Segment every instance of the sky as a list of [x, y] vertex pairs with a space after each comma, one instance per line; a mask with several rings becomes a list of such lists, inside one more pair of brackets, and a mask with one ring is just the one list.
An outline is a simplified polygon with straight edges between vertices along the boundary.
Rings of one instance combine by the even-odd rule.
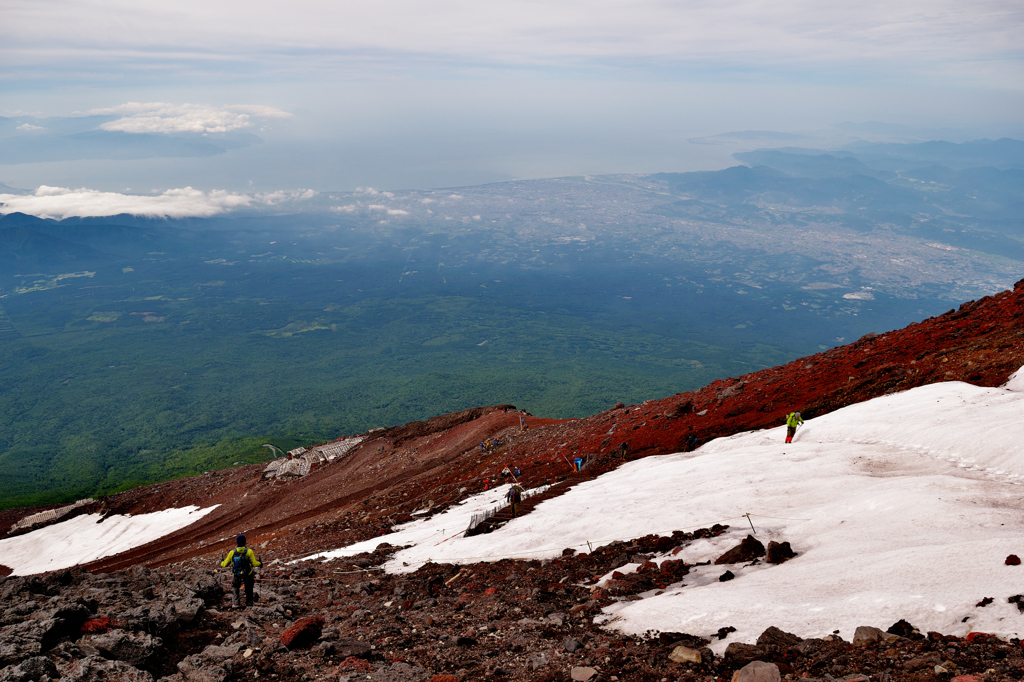
[[1021, 41], [1024, 7], [1010, 0], [881, 2], [597, 0], [467, 2], [448, 0], [425, 3], [408, 0], [159, 2], [144, 0], [7, 0], [0, 13], [0, 182], [24, 191], [47, 187], [148, 193], [189, 188], [205, 192], [343, 191], [365, 186], [393, 189], [458, 186], [511, 179], [590, 174], [715, 169], [735, 164], [730, 153], [761, 145], [765, 140], [714, 137], [737, 131], [780, 131], [801, 134], [801, 141], [826, 146], [879, 137], [877, 126], [836, 128], [835, 124], [881, 122], [903, 127], [885, 137], [919, 139], [1024, 136], [1024, 48]]
[[[394, 527], [392, 534], [298, 559], [315, 561], [373, 551], [382, 541], [401, 548], [384, 567], [395, 574], [414, 571], [428, 561], [462, 564], [511, 558], [544, 559], [559, 557], [568, 546], [583, 554], [611, 542], [727, 524], [727, 533], [675, 547], [652, 560], [681, 559], [694, 566], [682, 582], [606, 608], [596, 619], [608, 626], [639, 635], [651, 629], [709, 636], [730, 625], [737, 631], [711, 645], [720, 654], [731, 641], [752, 643], [770, 625], [803, 637], [821, 637], [837, 630], [849, 641], [858, 626], [886, 628], [903, 618], [921, 630], [960, 635], [979, 630], [1008, 638], [1024, 636], [1024, 618], [1006, 598], [1020, 593], [1022, 566], [1006, 566], [1005, 557], [1024, 552], [1019, 530], [1024, 520], [1024, 462], [1019, 445], [1024, 439], [1024, 368], [1003, 387], [989, 388], [958, 382], [933, 384], [873, 399], [806, 421], [787, 445], [784, 425], [714, 440], [691, 452], [644, 458], [577, 485], [486, 535], [463, 536], [473, 514], [503, 505], [507, 484], [478, 493], [438, 514]], [[81, 516], [0, 542], [0, 557], [19, 575], [65, 567], [131, 549], [187, 525], [211, 510], [188, 507], [132, 517]], [[753, 530], [759, 542], [789, 542], [797, 556], [784, 564], [712, 564]], [[590, 587], [606, 586], [614, 571], [585, 583]], [[615, 568], [624, 574], [636, 570], [637, 563]], [[735, 574], [733, 581], [718, 581], [727, 569]], [[977, 605], [987, 596], [994, 601], [984, 608]], [[64, 539], [74, 536], [75, 552]]]

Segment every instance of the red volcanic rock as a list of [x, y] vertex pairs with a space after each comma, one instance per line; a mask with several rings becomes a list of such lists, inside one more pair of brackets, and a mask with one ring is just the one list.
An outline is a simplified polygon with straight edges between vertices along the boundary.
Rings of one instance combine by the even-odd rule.
[[104, 633], [116, 626], [111, 619], [107, 617], [100, 617], [98, 618], [88, 620], [81, 626], [80, 631], [83, 633]]
[[777, 564], [782, 563], [796, 556], [788, 541], [780, 543], [774, 541], [770, 541], [766, 549], [765, 556], [765, 561], [768, 563]]
[[1011, 554], [1006, 557], [1005, 561], [1005, 565], [1021, 565], [1021, 560], [1016, 554]]
[[752, 536], [748, 535], [740, 544], [726, 552], [715, 560], [715, 565], [726, 564], [732, 564], [746, 562], [765, 555], [766, 551], [764, 545]]
[[313, 616], [305, 618], [299, 620], [290, 628], [283, 633], [280, 637], [281, 642], [287, 647], [292, 650], [297, 649], [307, 648], [317, 641], [322, 633], [322, 629], [325, 621], [322, 616]]

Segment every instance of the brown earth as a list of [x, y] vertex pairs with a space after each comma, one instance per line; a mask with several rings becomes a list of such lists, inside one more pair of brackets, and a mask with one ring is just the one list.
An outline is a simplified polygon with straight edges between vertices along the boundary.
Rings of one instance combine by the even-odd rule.
[[[365, 434], [366, 440], [346, 457], [291, 483], [270, 483], [262, 477], [262, 465], [245, 466], [133, 489], [102, 501], [106, 512], [138, 514], [181, 505], [220, 506], [194, 525], [127, 553], [93, 562], [87, 569], [106, 572], [136, 565], [155, 567], [198, 557], [214, 558], [232, 548], [234, 535], [245, 531], [253, 545], [263, 545], [269, 558], [284, 558], [307, 554], [387, 533], [392, 525], [408, 519], [411, 512], [428, 508], [435, 512], [482, 489], [486, 480], [497, 481], [504, 466], [521, 469], [525, 487], [564, 481], [560, 491], [619, 465], [619, 445], [628, 443], [627, 459], [677, 452], [722, 436], [781, 424], [789, 411], [799, 410], [808, 418], [884, 394], [942, 381], [963, 381], [983, 386], [999, 386], [1024, 363], [1024, 279], [1012, 290], [961, 305], [959, 309], [886, 334], [866, 336], [854, 343], [748, 375], [716, 381], [701, 389], [635, 405], [617, 407], [581, 420], [552, 420], [526, 415], [526, 431], [520, 429], [521, 412], [509, 405], [477, 408]], [[569, 460], [590, 455], [591, 465], [581, 472], [572, 472]], [[482, 453], [480, 442], [497, 437], [501, 446]]]
[[[1024, 279], [1011, 290], [967, 304], [938, 317], [793, 362], [640, 405], [620, 406], [582, 420], [549, 420], [526, 415], [527, 430], [519, 429], [522, 413], [507, 405], [478, 408], [370, 433], [356, 450], [302, 479], [280, 484], [265, 480], [257, 464], [134, 489], [97, 503], [107, 513], [143, 513], [180, 505], [221, 506], [194, 525], [130, 552], [98, 561], [84, 568], [120, 596], [97, 613], [118, 623], [118, 599], [149, 600], [148, 591], [129, 588], [152, 566], [157, 583], [205, 575], [234, 543], [235, 533], [245, 532], [268, 566], [259, 582], [267, 602], [242, 619], [251, 635], [249, 656], [235, 655], [232, 679], [270, 674], [282, 680], [341, 679], [419, 679], [417, 669], [468, 679], [565, 680], [572, 667], [594, 667], [596, 680], [725, 680], [750, 657], [775, 663], [787, 679], [944, 680], [1020, 679], [1024, 674], [1020, 643], [981, 637], [960, 639], [893, 625], [902, 638], [857, 647], [836, 637], [792, 645], [777, 631], [759, 649], [736, 647], [733, 655], [694, 664], [672, 662], [667, 656], [680, 644], [700, 650], [707, 642], [679, 632], [632, 638], [598, 628], [591, 617], [611, 599], [636, 599], [636, 593], [684, 580], [689, 567], [680, 562], [615, 578], [606, 590], [592, 590], [593, 579], [613, 567], [694, 537], [696, 533], [623, 540], [585, 555], [567, 554], [552, 561], [505, 561], [460, 567], [432, 563], [407, 576], [388, 576], [378, 569], [390, 549], [330, 562], [285, 567], [283, 561], [383, 534], [418, 510], [438, 511], [500, 479], [503, 466], [519, 467], [526, 487], [557, 482], [552, 495], [619, 465], [618, 446], [628, 442], [627, 460], [669, 453], [737, 432], [779, 425], [794, 408], [809, 418], [880, 395], [940, 381], [961, 381], [998, 387], [1024, 363]], [[165, 642], [165, 675], [211, 642], [237, 640], [239, 618], [214, 607]], [[275, 636], [302, 617], [324, 618], [325, 627], [312, 651], [290, 651], [274, 644]], [[78, 665], [83, 652], [70, 647], [50, 655], [59, 666]], [[568, 459], [589, 455], [590, 465], [581, 472], [571, 471]], [[16, 578], [0, 578], [0, 592], [16, 594]], [[25, 583], [28, 590], [61, 591], [48, 583]], [[491, 437], [501, 444], [484, 453], [478, 445]], [[9, 516], [16, 519], [39, 509], [22, 509]], [[96, 573], [123, 571], [106, 578]]]

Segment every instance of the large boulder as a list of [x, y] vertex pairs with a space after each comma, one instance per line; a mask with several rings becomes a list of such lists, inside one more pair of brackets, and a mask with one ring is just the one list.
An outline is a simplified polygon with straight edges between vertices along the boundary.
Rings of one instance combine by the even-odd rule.
[[79, 641], [80, 645], [86, 645], [94, 647], [107, 659], [123, 661], [133, 666], [141, 668], [148, 668], [153, 661], [162, 645], [162, 640], [146, 633], [134, 632], [127, 632], [119, 628], [105, 633], [85, 636]]
[[229, 676], [233, 668], [232, 659], [216, 660], [204, 654], [195, 654], [185, 658], [176, 665], [184, 682], [224, 682]]
[[781, 682], [781, 676], [779, 668], [775, 664], [759, 661], [755, 661], [750, 663], [734, 673], [731, 682]]
[[311, 616], [298, 621], [281, 635], [280, 639], [283, 644], [291, 650], [307, 648], [311, 646], [320, 638], [324, 623], [323, 617], [319, 616]]
[[403, 662], [395, 662], [389, 666], [380, 668], [367, 678], [373, 682], [429, 682], [432, 676], [431, 672], [424, 668]]
[[766, 563], [775, 564], [780, 564], [796, 556], [796, 554], [792, 549], [788, 541], [780, 543], [774, 541], [770, 541], [765, 552], [765, 559]]
[[195, 620], [204, 608], [204, 601], [194, 596], [186, 596], [176, 600], [156, 600], [127, 610], [122, 613], [120, 619], [126, 622], [131, 629], [158, 633], [177, 630], [181, 625], [190, 623]]
[[744, 666], [751, 662], [763, 658], [766, 654], [765, 650], [758, 646], [735, 642], [729, 644], [724, 655], [725, 661], [730, 665], [734, 667], [739, 667]]
[[39, 656], [26, 659], [19, 664], [10, 666], [0, 671], [0, 682], [45, 682], [49, 680], [56, 680], [60, 677], [56, 667], [52, 661], [45, 657]]
[[741, 563], [751, 561], [754, 559], [765, 555], [765, 546], [750, 534], [739, 544], [726, 552], [715, 560], [715, 565]]
[[143, 671], [121, 661], [113, 661], [94, 656], [90, 656], [83, 659], [72, 662], [69, 668], [61, 679], [61, 682], [153, 682], [154, 678], [149, 672]]
[[774, 626], [769, 626], [759, 637], [757, 641], [757, 646], [762, 647], [777, 647], [781, 649], [786, 649], [797, 644], [802, 641], [801, 638], [793, 634], [785, 632]]

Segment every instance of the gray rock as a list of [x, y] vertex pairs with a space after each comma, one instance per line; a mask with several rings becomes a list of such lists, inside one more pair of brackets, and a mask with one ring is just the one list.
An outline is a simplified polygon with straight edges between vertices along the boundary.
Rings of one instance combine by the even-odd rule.
[[578, 639], [567, 637], [563, 642], [563, 649], [569, 653], [573, 653], [582, 649], [584, 645]]
[[865, 646], [880, 639], [883, 633], [882, 629], [868, 626], [860, 626], [856, 628], [852, 643], [855, 646]]
[[824, 639], [814, 638], [809, 639], [806, 639], [791, 647], [789, 650], [801, 656], [808, 656], [814, 654], [825, 645]]
[[566, 621], [566, 614], [562, 612], [555, 612], [548, 615], [547, 619], [550, 623], [558, 625], [564, 625]]
[[530, 666], [531, 670], [535, 670], [548, 664], [549, 658], [547, 654], [543, 652], [536, 652], [529, 654], [526, 658], [526, 664]]
[[132, 632], [116, 629], [103, 634], [91, 635], [82, 638], [79, 642], [80, 648], [94, 647], [104, 658], [123, 661], [135, 667], [146, 668], [158, 652], [162, 644], [162, 640], [145, 633]]
[[702, 663], [702, 657], [701, 652], [679, 644], [669, 655], [669, 660], [679, 663], [694, 663], [698, 664]]
[[353, 657], [364, 658], [369, 656], [372, 648], [370, 644], [351, 639], [340, 639], [333, 643], [336, 655], [342, 658]]
[[774, 664], [761, 661], [753, 661], [734, 673], [731, 682], [781, 682], [781, 675], [778, 667]]
[[202, 651], [202, 655], [213, 660], [218, 660], [231, 659], [242, 649], [242, 643], [230, 645], [209, 645]]
[[[186, 657], [176, 665], [185, 682], [222, 682], [229, 677], [228, 665], [218, 665], [203, 655], [197, 654]], [[230, 660], [224, 663], [229, 664]]]
[[763, 649], [757, 646], [734, 642], [729, 644], [724, 655], [725, 660], [734, 666], [744, 666], [763, 657], [766, 653]]
[[380, 668], [368, 677], [373, 682], [428, 682], [432, 674], [424, 668], [408, 664], [404, 662], [395, 662], [389, 666]]
[[27, 658], [37, 656], [43, 651], [41, 643], [44, 632], [40, 623], [36, 621], [26, 621], [0, 628], [0, 665], [5, 666], [18, 663]]
[[107, 660], [91, 656], [84, 659], [74, 661], [61, 679], [61, 682], [153, 682], [153, 676], [148, 672], [140, 670], [124, 662]]
[[39, 656], [27, 659], [16, 665], [10, 666], [0, 671], [0, 682], [42, 682], [46, 680], [57, 680], [59, 676], [55, 665], [46, 657]]
[[179, 581], [175, 581], [168, 584], [166, 593], [198, 598], [203, 601], [206, 607], [213, 607], [219, 604], [225, 592], [224, 588], [212, 573], [204, 572], [200, 572], [191, 574]]
[[867, 626], [860, 626], [856, 628], [852, 643], [855, 646], [865, 646], [872, 642], [879, 641], [890, 642], [901, 638], [897, 635], [883, 631], [878, 628]]
[[801, 638], [793, 634], [785, 632], [776, 627], [772, 626], [764, 631], [759, 637], [756, 644], [761, 647], [772, 646], [776, 646], [784, 649], [795, 645], [801, 642]]
[[591, 667], [572, 667], [570, 672], [571, 678], [574, 682], [586, 682], [597, 675], [597, 670]]

